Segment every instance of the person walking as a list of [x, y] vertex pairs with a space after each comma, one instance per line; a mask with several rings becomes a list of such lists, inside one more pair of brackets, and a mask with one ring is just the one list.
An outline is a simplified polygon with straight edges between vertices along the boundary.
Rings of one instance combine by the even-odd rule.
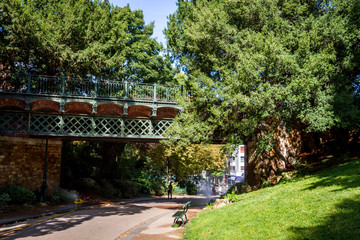
[[172, 199], [172, 195], [173, 187], [172, 183], [170, 180], [168, 187], [168, 200], [169, 198]]

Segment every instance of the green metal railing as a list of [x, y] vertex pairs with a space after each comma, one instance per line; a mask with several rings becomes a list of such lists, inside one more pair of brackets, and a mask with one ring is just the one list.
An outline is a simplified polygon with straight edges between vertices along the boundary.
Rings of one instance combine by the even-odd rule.
[[134, 82], [107, 80], [101, 80], [93, 78], [72, 78], [61, 76], [48, 76], [20, 75], [0, 79], [0, 92], [4, 92], [30, 94], [41, 94], [67, 96], [76, 96], [97, 98], [116, 98], [126, 100], [154, 101], [157, 102], [176, 102], [182, 93], [182, 86], [173, 87], [154, 84], [134, 83]]
[[167, 127], [171, 126], [173, 120], [159, 119], [146, 119], [124, 118], [100, 116], [69, 115], [55, 114], [44, 114], [17, 112], [0, 112], [0, 133], [15, 134], [51, 135], [56, 136], [92, 137], [110, 137], [143, 138], [158, 138], [165, 139], [164, 135]]

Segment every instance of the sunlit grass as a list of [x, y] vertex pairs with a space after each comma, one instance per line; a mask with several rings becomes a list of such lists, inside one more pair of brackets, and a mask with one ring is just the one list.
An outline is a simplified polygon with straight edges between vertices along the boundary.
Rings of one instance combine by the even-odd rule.
[[239, 202], [214, 210], [201, 212], [193, 219], [186, 228], [185, 239], [360, 239], [360, 161], [357, 160], [322, 171], [312, 176], [305, 177], [300, 180], [263, 189], [242, 195]]

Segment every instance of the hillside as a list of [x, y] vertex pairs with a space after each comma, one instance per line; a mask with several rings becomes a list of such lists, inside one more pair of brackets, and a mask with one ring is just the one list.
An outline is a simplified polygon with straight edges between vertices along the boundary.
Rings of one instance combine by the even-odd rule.
[[360, 239], [360, 159], [336, 166], [298, 180], [289, 182], [241, 195], [240, 201], [218, 209], [199, 213], [187, 226], [184, 239], [300, 239]]

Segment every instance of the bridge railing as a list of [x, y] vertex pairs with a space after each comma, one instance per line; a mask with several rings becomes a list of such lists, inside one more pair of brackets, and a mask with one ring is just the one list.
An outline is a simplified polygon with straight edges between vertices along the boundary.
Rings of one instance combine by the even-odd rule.
[[95, 97], [108, 98], [117, 98], [125, 100], [157, 101], [162, 102], [176, 102], [182, 93], [182, 86], [166, 86], [154, 84], [135, 83], [133, 82], [108, 80], [102, 80], [91, 78], [72, 78], [60, 76], [55, 76], [13, 75], [12, 77], [0, 78], [0, 92], [4, 92], [28, 94], [38, 94], [68, 96]]

